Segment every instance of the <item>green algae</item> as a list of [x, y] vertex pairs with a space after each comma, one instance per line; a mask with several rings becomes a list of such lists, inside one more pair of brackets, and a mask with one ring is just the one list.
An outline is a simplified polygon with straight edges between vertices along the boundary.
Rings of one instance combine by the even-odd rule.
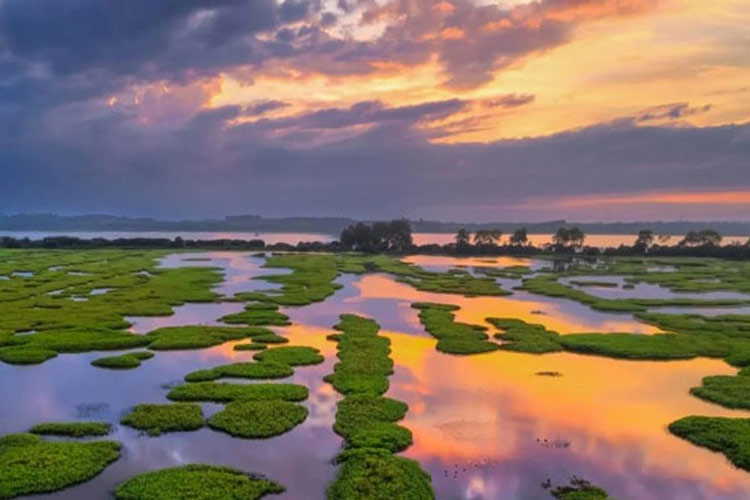
[[235, 437], [248, 438], [268, 438], [288, 432], [306, 419], [308, 414], [307, 408], [295, 403], [279, 400], [271, 400], [269, 401], [238, 401], [230, 403], [222, 410], [209, 419], [208, 424], [211, 428], [225, 432]]
[[107, 441], [82, 443], [78, 442], [47, 442], [32, 434], [13, 434], [0, 437], [0, 498], [12, 498], [17, 496], [53, 492], [87, 481], [98, 475], [111, 463], [119, 458], [121, 445], [117, 442]]
[[157, 436], [167, 432], [191, 431], [203, 428], [204, 420], [202, 410], [199, 404], [180, 403], [176, 404], [139, 404], [129, 413], [121, 418], [120, 423], [144, 431], [153, 436]]
[[283, 486], [270, 480], [229, 468], [199, 464], [192, 464], [179, 467], [149, 472], [130, 479], [117, 487], [114, 497], [120, 500], [168, 500], [184, 499], [196, 500], [231, 499], [253, 500], [261, 498], [269, 494], [278, 494], [284, 491]]

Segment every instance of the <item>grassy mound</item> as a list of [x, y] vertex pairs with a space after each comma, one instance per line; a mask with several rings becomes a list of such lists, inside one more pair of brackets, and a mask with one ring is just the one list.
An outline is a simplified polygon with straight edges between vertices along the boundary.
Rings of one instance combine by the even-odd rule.
[[702, 381], [702, 385], [691, 389], [691, 393], [700, 398], [729, 408], [746, 409], [750, 409], [750, 376], [742, 373], [747, 373], [742, 370], [739, 376], [713, 376], [705, 377]]
[[246, 474], [230, 468], [196, 464], [150, 472], [135, 477], [118, 486], [114, 496], [119, 500], [204, 500], [223, 499], [252, 500], [261, 498], [266, 495], [282, 493], [284, 489], [281, 485], [267, 479]]
[[328, 488], [327, 494], [328, 500], [340, 500], [361, 499], [378, 500], [411, 499], [418, 500], [434, 498], [430, 476], [422, 470], [416, 461], [392, 455], [384, 452], [360, 451], [346, 453], [337, 478]]
[[266, 400], [302, 401], [307, 399], [309, 391], [305, 386], [293, 384], [240, 384], [205, 382], [180, 385], [171, 390], [167, 397], [175, 401], [202, 401], [229, 402], [239, 400], [257, 401]]
[[475, 354], [497, 350], [499, 346], [487, 340], [486, 327], [456, 322], [453, 312], [458, 308], [454, 305], [430, 303], [416, 303], [411, 306], [420, 311], [419, 315], [420, 321], [427, 331], [434, 337], [438, 339], [437, 350], [452, 354]]
[[142, 404], [136, 406], [132, 412], [122, 417], [119, 423], [141, 430], [146, 431], [149, 435], [156, 436], [166, 432], [187, 431], [196, 430], [203, 427], [204, 421], [202, 410], [199, 404]]
[[154, 357], [154, 353], [146, 351], [139, 352], [129, 353], [118, 356], [106, 357], [95, 359], [90, 363], [94, 366], [112, 369], [133, 369], [139, 367], [143, 361]]
[[694, 416], [690, 416], [676, 421], [669, 425], [670, 432], [694, 444], [723, 454], [737, 467], [750, 471], [750, 419]]
[[342, 315], [340, 323], [335, 327], [340, 333], [328, 337], [338, 343], [338, 362], [334, 367], [334, 373], [325, 378], [345, 397], [338, 404], [334, 430], [345, 439], [345, 451], [337, 458], [342, 465], [337, 477], [328, 490], [328, 499], [368, 498], [373, 499], [408, 498], [423, 499], [434, 498], [430, 476], [422, 470], [417, 462], [392, 455], [407, 448], [412, 442], [412, 432], [397, 424], [405, 415], [408, 408], [405, 403], [380, 396], [388, 389], [388, 378], [393, 370], [393, 363], [390, 357], [390, 339], [378, 335], [379, 325], [373, 320], [353, 315]]
[[297, 346], [283, 346], [270, 349], [259, 352], [254, 355], [254, 359], [264, 363], [271, 363], [284, 364], [290, 366], [301, 366], [318, 364], [323, 362], [324, 358], [317, 349], [311, 347]]
[[150, 332], [145, 336], [151, 342], [149, 348], [155, 350], [176, 350], [201, 349], [218, 345], [231, 340], [238, 340], [264, 334], [266, 331], [249, 328], [243, 328], [208, 326], [184, 326], [161, 328]]
[[203, 382], [216, 380], [222, 377], [256, 379], [265, 379], [284, 378], [293, 375], [293, 370], [289, 365], [271, 362], [242, 362], [214, 367], [214, 368], [195, 371], [185, 376], [185, 380], [189, 382]]
[[239, 401], [228, 404], [224, 410], [211, 417], [208, 422], [209, 426], [215, 429], [220, 430], [237, 437], [248, 438], [267, 438], [285, 433], [300, 424], [307, 418], [308, 410], [301, 405], [284, 401], [270, 400], [272, 401]]
[[47, 423], [37, 424], [28, 431], [31, 433], [41, 435], [52, 435], [76, 437], [97, 436], [103, 436], [111, 433], [111, 424], [103, 422], [53, 422]]
[[91, 479], [103, 471], [107, 465], [119, 458], [121, 445], [117, 442], [107, 441], [86, 443], [70, 442], [46, 442], [31, 434], [11, 434], [0, 438], [0, 498], [9, 498], [25, 495], [53, 492]]

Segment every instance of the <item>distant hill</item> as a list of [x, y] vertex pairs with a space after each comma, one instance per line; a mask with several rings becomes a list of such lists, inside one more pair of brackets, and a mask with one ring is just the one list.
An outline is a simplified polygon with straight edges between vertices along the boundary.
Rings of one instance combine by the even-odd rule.
[[[210, 231], [237, 232], [298, 232], [321, 233], [337, 235], [347, 226], [358, 221], [348, 217], [294, 217], [272, 218], [255, 215], [244, 215], [228, 216], [222, 219], [169, 221], [149, 218], [135, 218], [107, 215], [60, 216], [52, 214], [19, 214], [0, 216], [0, 231], [84, 231], [88, 232], [105, 231], [182, 231], [187, 232]], [[725, 235], [750, 235], [750, 222], [715, 221], [711, 222], [687, 221], [654, 221], [601, 223], [578, 223], [559, 220], [533, 223], [513, 222], [479, 223], [466, 223], [421, 220], [411, 220], [413, 232], [452, 233], [463, 227], [472, 230], [496, 228], [508, 233], [525, 226], [531, 234], [554, 233], [559, 227], [575, 225], [588, 234], [634, 234], [643, 229], [650, 229], [659, 234], [682, 235], [691, 230], [713, 229]]]

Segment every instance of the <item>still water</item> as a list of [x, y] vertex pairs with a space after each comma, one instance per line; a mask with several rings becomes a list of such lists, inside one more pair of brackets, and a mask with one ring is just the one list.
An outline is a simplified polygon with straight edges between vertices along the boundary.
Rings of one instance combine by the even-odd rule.
[[[0, 231], [0, 236], [7, 236], [17, 238], [39, 239], [54, 236], [70, 236], [84, 239], [99, 238], [109, 239], [126, 238], [164, 238], [173, 239], [179, 236], [185, 239], [201, 240], [234, 239], [248, 240], [261, 239], [268, 244], [285, 243], [296, 245], [301, 242], [309, 242], [313, 241], [328, 242], [338, 239], [338, 235], [319, 233], [299, 233], [285, 232], [274, 233], [260, 232], [204, 232], [172, 231], [120, 231], [98, 232], [72, 231]], [[636, 239], [636, 235], [606, 234], [592, 234], [586, 236], [585, 245], [597, 247], [617, 247], [621, 245], [632, 245]], [[454, 233], [414, 233], [413, 237], [414, 243], [418, 245], [433, 244], [446, 244], [455, 242]], [[552, 242], [552, 234], [528, 234], [529, 242], [538, 247]], [[723, 239], [723, 244], [738, 243], [743, 243], [747, 242], [747, 236], [728, 236]], [[659, 244], [675, 245], [681, 240], [683, 236], [672, 236], [667, 240]], [[501, 242], [507, 243], [509, 236], [505, 235]]]
[[[474, 356], [451, 356], [435, 351], [435, 340], [424, 332], [410, 303], [427, 300], [461, 305], [458, 320], [483, 324], [486, 317], [518, 317], [562, 332], [599, 331], [657, 332], [654, 328], [639, 322], [630, 315], [597, 312], [573, 302], [530, 295], [518, 290], [508, 297], [474, 298], [419, 292], [385, 274], [344, 275], [337, 280], [344, 287], [324, 303], [286, 310], [294, 325], [275, 329], [296, 344], [320, 348], [327, 360], [321, 365], [297, 369], [289, 380], [310, 387], [309, 419], [288, 433], [268, 440], [241, 440], [208, 429], [150, 437], [126, 427], [118, 427], [111, 438], [123, 442], [123, 456], [95, 479], [52, 496], [65, 499], [106, 498], [119, 481], [148, 470], [197, 462], [220, 464], [267, 475], [287, 486], [286, 499], [322, 499], [337, 470], [332, 463], [343, 441], [332, 432], [338, 395], [321, 378], [332, 371], [336, 351], [335, 344], [325, 339], [341, 313], [357, 313], [376, 318], [391, 341], [395, 370], [388, 395], [410, 404], [404, 424], [414, 433], [414, 444], [405, 453], [431, 473], [438, 499], [549, 499], [540, 484], [549, 478], [556, 485], [576, 474], [603, 486], [618, 499], [744, 499], [750, 497], [750, 475], [731, 466], [723, 457], [671, 436], [665, 428], [672, 421], [691, 414], [748, 417], [748, 412], [726, 410], [690, 396], [687, 391], [707, 375], [732, 374], [736, 371], [719, 360], [636, 362], [568, 354], [534, 355], [498, 352]], [[168, 389], [190, 371], [252, 358], [252, 353], [234, 351], [229, 343], [206, 350], [159, 353], [136, 370], [121, 372], [102, 370], [88, 364], [101, 353], [60, 356], [39, 366], [23, 367], [0, 364], [0, 397], [8, 403], [0, 406], [0, 433], [22, 431], [41, 421], [88, 419], [115, 422], [136, 403], [164, 402]], [[226, 279], [216, 290], [226, 296], [266, 282], [249, 279], [270, 271], [260, 267], [262, 260], [248, 254], [215, 252], [206, 254], [170, 256], [161, 265], [209, 265], [223, 268]], [[215, 322], [234, 303], [219, 303], [202, 310], [189, 303], [165, 318], [131, 318], [139, 334], [155, 327]], [[436, 262], [434, 257], [415, 257], [410, 260], [421, 265], [454, 267], [468, 263], [453, 259]], [[206, 403], [204, 410], [209, 416], [220, 406]], [[538, 376], [537, 372], [560, 372], [558, 377]], [[515, 265], [501, 261], [481, 265]], [[538, 266], [540, 262], [530, 261], [520, 265]]]

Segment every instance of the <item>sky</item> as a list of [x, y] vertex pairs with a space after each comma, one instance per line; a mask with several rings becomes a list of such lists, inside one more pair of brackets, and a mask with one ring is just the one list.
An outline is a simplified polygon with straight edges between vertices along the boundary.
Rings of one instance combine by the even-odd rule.
[[205, 218], [236, 214], [342, 216], [372, 219], [403, 217], [464, 221], [536, 221], [564, 218], [577, 221], [654, 220], [750, 220], [750, 1], [739, 0], [0, 0], [0, 213], [49, 212], [64, 214], [103, 213], [171, 218]]

